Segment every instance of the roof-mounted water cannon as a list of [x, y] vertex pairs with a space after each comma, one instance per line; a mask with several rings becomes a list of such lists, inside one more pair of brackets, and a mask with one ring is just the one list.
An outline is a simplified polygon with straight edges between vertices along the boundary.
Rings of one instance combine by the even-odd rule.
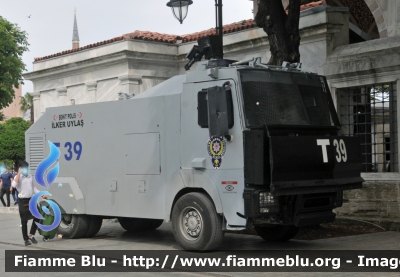
[[215, 59], [222, 59], [223, 55], [223, 51], [222, 47], [221, 38], [216, 35], [212, 35], [198, 39], [198, 45], [193, 46], [192, 50], [188, 54], [186, 57], [189, 61], [185, 66], [185, 70], [189, 70], [194, 63], [200, 61], [204, 56], [206, 60]]
[[298, 62], [300, 63], [290, 63], [285, 61], [282, 63], [282, 67], [285, 68], [296, 69], [301, 71], [302, 69], [302, 63]]
[[[204, 55], [206, 59], [223, 59], [223, 25], [222, 0], [215, 0], [216, 26], [216, 35], [212, 35], [202, 38], [198, 39], [198, 46], [194, 46], [187, 56], [190, 61], [189, 63], [185, 65], [185, 69], [189, 70], [192, 65], [196, 62], [201, 60]], [[186, 17], [188, 12], [189, 5], [190, 5], [194, 2], [190, 0], [170, 0], [167, 4], [167, 6], [172, 8], [174, 16], [179, 20], [181, 24]]]

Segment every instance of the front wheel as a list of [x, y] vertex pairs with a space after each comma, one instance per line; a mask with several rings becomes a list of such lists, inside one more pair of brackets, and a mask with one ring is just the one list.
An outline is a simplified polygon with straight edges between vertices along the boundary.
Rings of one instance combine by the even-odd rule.
[[272, 226], [264, 227], [258, 226], [254, 226], [254, 228], [258, 235], [267, 241], [287, 241], [293, 238], [298, 233], [299, 229], [298, 227], [291, 225], [270, 225]]
[[222, 241], [223, 236], [222, 227], [222, 217], [218, 215], [212, 202], [205, 194], [199, 193], [190, 193], [181, 197], [176, 203], [172, 212], [172, 228], [175, 239], [181, 247], [187, 250], [202, 250], [200, 251], [212, 250], [218, 247]]

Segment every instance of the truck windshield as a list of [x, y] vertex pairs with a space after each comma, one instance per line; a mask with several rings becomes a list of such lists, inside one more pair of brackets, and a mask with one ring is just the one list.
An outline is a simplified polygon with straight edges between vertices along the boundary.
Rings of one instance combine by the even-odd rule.
[[253, 127], [265, 125], [327, 126], [325, 127], [334, 126], [328, 103], [328, 90], [324, 88], [323, 77], [316, 75], [278, 71], [262, 70], [240, 70], [246, 121], [247, 127]]

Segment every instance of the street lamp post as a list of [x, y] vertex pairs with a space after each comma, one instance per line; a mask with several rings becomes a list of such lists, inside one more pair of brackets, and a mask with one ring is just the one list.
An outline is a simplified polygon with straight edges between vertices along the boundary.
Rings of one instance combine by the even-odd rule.
[[[221, 43], [223, 43], [223, 16], [222, 9], [223, 5], [222, 4], [222, 0], [215, 0], [216, 12], [216, 32], [217, 34], [220, 38]], [[221, 46], [222, 48], [222, 45]]]
[[[220, 53], [214, 58], [221, 59], [223, 58], [222, 48], [223, 50], [223, 23], [222, 0], [215, 0], [216, 14], [216, 34], [218, 37], [218, 39], [213, 41], [218, 41], [216, 48], [221, 49]], [[176, 19], [182, 24], [184, 20], [187, 16], [189, 7], [194, 2], [190, 0], [170, 0], [166, 5], [171, 8]], [[212, 36], [209, 36], [209, 41], [212, 41]]]

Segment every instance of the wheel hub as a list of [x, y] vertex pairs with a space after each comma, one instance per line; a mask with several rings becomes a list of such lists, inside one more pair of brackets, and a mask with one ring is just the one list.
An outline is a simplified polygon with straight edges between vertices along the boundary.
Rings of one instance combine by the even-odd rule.
[[188, 209], [186, 209], [182, 215], [183, 215], [183, 230], [182, 230], [188, 239], [194, 239], [198, 237], [202, 231], [203, 225], [202, 219], [200, 214], [196, 209], [192, 208]]

